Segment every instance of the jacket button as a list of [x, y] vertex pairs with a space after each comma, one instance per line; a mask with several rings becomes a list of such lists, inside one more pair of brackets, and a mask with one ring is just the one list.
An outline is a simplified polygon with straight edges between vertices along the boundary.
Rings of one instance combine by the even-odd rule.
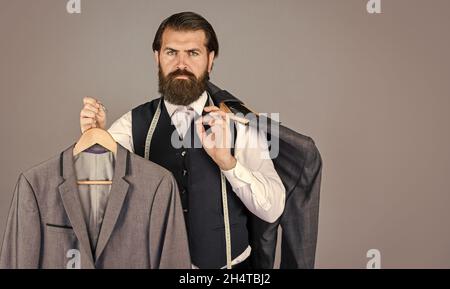
[[183, 170], [182, 174], [183, 172], [183, 176], [185, 176], [187, 174], [187, 170]]
[[188, 212], [188, 209], [183, 209], [183, 212], [186, 213]]
[[181, 156], [185, 157], [184, 156], [186, 155], [186, 151], [182, 151]]

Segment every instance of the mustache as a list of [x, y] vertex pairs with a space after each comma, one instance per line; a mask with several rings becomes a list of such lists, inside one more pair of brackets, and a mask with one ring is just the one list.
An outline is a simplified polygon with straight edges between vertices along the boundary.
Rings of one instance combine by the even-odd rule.
[[178, 69], [168, 74], [167, 78], [172, 80], [178, 76], [186, 76], [191, 80], [197, 80], [196, 76], [191, 72], [183, 69]]
[[[198, 77], [192, 72], [182, 69], [176, 68], [178, 69], [169, 73], [165, 76], [160, 66], [158, 71], [159, 81], [159, 91], [164, 98], [168, 101], [173, 104], [180, 105], [187, 105], [198, 99], [206, 88], [206, 82], [209, 78], [209, 74], [207, 70], [204, 71], [202, 75]], [[188, 78], [186, 80], [182, 79], [175, 79], [179, 76], [184, 76]]]

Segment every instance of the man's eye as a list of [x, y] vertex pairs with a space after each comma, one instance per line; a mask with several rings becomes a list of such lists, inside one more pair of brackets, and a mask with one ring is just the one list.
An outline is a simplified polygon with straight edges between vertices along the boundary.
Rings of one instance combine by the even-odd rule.
[[176, 53], [173, 51], [167, 51], [167, 55], [172, 56]]
[[194, 51], [190, 51], [190, 55], [193, 56], [198, 56], [199, 55], [198, 52]]

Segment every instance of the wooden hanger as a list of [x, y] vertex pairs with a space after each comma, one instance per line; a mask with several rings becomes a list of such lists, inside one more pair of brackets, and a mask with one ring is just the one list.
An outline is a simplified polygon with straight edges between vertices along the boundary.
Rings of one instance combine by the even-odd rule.
[[[76, 144], [73, 150], [73, 154], [74, 156], [82, 152], [96, 144], [98, 144], [110, 151], [116, 156], [117, 150], [117, 143], [109, 133], [105, 130], [98, 128], [92, 128], [84, 132]], [[77, 181], [77, 184], [82, 185], [108, 185], [112, 184], [112, 180], [88, 180], [86, 181]]]
[[237, 115], [233, 114], [229, 107], [223, 102], [222, 101], [219, 105], [219, 109], [224, 112], [229, 114], [230, 119], [238, 122], [242, 124], [247, 125], [249, 122], [249, 120], [245, 118], [236, 116]]

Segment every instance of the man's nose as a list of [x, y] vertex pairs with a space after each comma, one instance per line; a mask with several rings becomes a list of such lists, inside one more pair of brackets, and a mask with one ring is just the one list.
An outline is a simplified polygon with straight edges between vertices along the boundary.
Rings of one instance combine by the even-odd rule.
[[184, 55], [181, 53], [180, 52], [177, 56], [177, 69], [183, 70], [187, 69], [186, 59]]

